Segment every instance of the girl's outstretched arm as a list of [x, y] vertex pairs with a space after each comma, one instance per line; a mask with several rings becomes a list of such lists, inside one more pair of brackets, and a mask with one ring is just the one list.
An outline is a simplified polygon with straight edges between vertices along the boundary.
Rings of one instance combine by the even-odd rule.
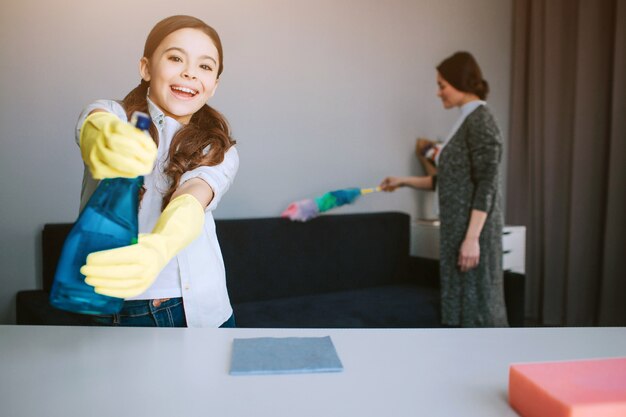
[[[170, 201], [162, 213], [151, 233], [139, 235], [138, 243], [124, 247], [92, 253], [87, 257], [86, 264], [81, 269], [81, 273], [86, 276], [85, 283], [92, 285], [97, 293], [114, 297], [125, 298], [133, 297], [142, 293], [150, 287], [160, 272], [174, 256], [198, 237], [203, 229], [205, 218], [205, 207], [191, 194], [183, 193]], [[207, 198], [206, 191], [206, 187], [202, 188], [201, 198]]]
[[195, 177], [185, 182], [180, 186], [177, 189], [173, 194], [171, 198], [172, 200], [181, 195], [185, 194], [189, 194], [196, 198], [201, 205], [205, 208], [210, 204], [213, 199], [214, 192], [210, 185], [199, 177]]
[[141, 175], [147, 175], [152, 171], [157, 154], [157, 147], [152, 139], [130, 124], [118, 118], [115, 114], [96, 109], [86, 118], [80, 130], [79, 143], [83, 159], [95, 179], [122, 177], [132, 178]]

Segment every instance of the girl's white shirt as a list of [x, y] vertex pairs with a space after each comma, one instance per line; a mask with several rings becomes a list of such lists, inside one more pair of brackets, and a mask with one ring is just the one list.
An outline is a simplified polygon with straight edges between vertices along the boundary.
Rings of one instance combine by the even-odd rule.
[[[232, 183], [237, 172], [239, 164], [238, 152], [233, 145], [226, 153], [223, 162], [215, 166], [203, 166], [182, 174], [180, 185], [193, 178], [200, 178], [209, 184], [215, 195], [205, 211], [205, 220], [203, 233], [169, 262], [160, 273], [154, 283], [147, 291], [131, 299], [148, 299], [182, 297], [185, 309], [186, 320], [189, 327], [219, 327], [233, 314], [227, 291], [224, 265], [215, 230], [215, 224], [212, 213]], [[139, 233], [151, 233], [161, 213], [163, 197], [168, 188], [168, 182], [164, 170], [171, 141], [175, 134], [182, 126], [178, 121], [166, 115], [148, 99], [149, 114], [159, 134], [158, 155], [154, 170], [148, 175], [144, 176], [145, 193], [142, 199], [139, 211]], [[97, 100], [86, 107], [79, 117], [76, 129], [76, 140], [79, 144], [80, 132], [85, 119], [91, 111], [98, 109], [107, 110], [127, 122], [126, 112], [118, 102], [111, 100]], [[89, 170], [85, 165], [81, 195], [81, 211], [100, 182], [92, 177]]]
[[440, 155], [447, 144], [450, 140], [455, 134], [461, 126], [468, 115], [472, 113], [475, 109], [482, 105], [486, 105], [486, 101], [480, 100], [474, 100], [460, 106], [460, 114], [445, 140], [442, 143], [440, 147], [438, 152], [435, 157], [435, 163], [438, 164]]

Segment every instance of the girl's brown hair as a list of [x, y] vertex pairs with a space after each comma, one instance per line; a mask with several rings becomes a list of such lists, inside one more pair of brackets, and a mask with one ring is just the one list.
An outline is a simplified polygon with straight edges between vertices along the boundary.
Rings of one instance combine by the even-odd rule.
[[445, 80], [456, 89], [463, 92], [472, 93], [479, 97], [481, 100], [485, 100], [489, 92], [488, 82], [483, 79], [481, 69], [473, 56], [468, 52], [457, 52], [443, 61], [437, 66], [437, 70], [441, 76]]
[[[216, 110], [206, 104], [191, 116], [190, 122], [177, 132], [172, 140], [169, 150], [165, 173], [171, 183], [164, 196], [162, 208], [167, 205], [176, 189], [183, 174], [200, 166], [213, 166], [221, 163], [227, 150], [237, 142], [231, 138], [230, 128], [224, 116]], [[211, 27], [199, 19], [190, 16], [176, 15], [164, 19], [157, 23], [148, 35], [145, 45], [143, 56], [150, 59], [156, 49], [163, 39], [173, 32], [185, 28], [198, 29], [210, 37], [217, 49], [219, 56], [218, 79], [223, 70], [223, 53], [221, 41], [216, 31]], [[148, 112], [147, 92], [150, 84], [142, 79], [140, 84], [125, 97], [122, 103], [128, 117], [135, 111]], [[153, 139], [158, 143], [158, 135], [155, 127], [152, 123], [149, 130]]]

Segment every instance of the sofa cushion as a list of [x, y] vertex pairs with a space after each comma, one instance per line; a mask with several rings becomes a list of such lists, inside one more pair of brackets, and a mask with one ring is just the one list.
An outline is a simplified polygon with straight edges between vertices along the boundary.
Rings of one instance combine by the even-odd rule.
[[440, 327], [439, 310], [439, 293], [437, 289], [412, 285], [388, 285], [390, 286], [375, 287], [330, 293], [234, 304], [235, 317], [238, 327], [297, 328], [389, 328]]

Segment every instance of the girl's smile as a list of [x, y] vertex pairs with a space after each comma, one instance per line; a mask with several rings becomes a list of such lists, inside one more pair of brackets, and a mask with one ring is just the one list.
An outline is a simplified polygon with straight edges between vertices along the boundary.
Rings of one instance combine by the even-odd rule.
[[199, 93], [198, 90], [197, 90], [183, 86], [177, 85], [172, 85], [171, 87], [172, 93], [182, 99], [191, 98], [192, 98]]
[[150, 83], [149, 97], [166, 115], [175, 119], [183, 124], [187, 124], [194, 113], [200, 109], [213, 95], [218, 84], [218, 66], [220, 57], [217, 49], [210, 37], [200, 30], [189, 28], [185, 28], [173, 32], [163, 39], [150, 58], [144, 56], [140, 61], [140, 72], [144, 80]]

